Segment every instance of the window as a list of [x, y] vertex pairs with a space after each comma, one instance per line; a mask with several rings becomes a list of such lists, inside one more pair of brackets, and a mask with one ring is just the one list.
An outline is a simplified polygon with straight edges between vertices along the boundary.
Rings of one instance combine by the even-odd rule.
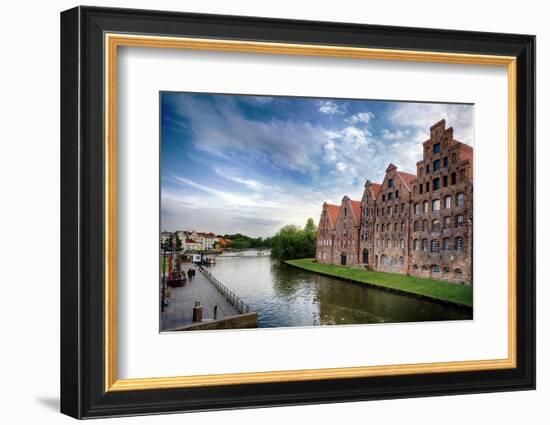
[[395, 198], [398, 199], [399, 199], [399, 190], [396, 190], [395, 193]]
[[443, 176], [443, 187], [447, 187], [448, 185], [448, 176]]
[[427, 252], [428, 250], [428, 243], [427, 239], [423, 239], [422, 242], [422, 247], [423, 251]]
[[427, 231], [428, 229], [428, 220], [423, 220], [422, 225], [422, 229], [423, 231]]
[[413, 269], [416, 270], [420, 269], [419, 268], [419, 266], [415, 264], [414, 266], [413, 264]]
[[443, 165], [444, 167], [448, 167], [448, 157], [444, 157], [443, 161]]
[[455, 185], [456, 183], [456, 173], [452, 173], [451, 176], [451, 185]]
[[419, 250], [419, 241], [418, 239], [414, 239], [413, 242], [413, 249], [415, 250]]
[[444, 199], [444, 205], [445, 209], [447, 209], [451, 208], [451, 196], [446, 196]]
[[393, 179], [389, 179], [388, 182], [388, 187], [391, 188], [393, 187]]
[[444, 220], [444, 229], [448, 229], [451, 228], [451, 217], [445, 217]]
[[465, 169], [461, 169], [460, 172], [460, 181], [464, 181], [466, 180], [465, 178], [466, 174], [465, 173]]
[[378, 233], [380, 226], [378, 223], [376, 226], [376, 230]]
[[388, 215], [392, 215], [392, 206], [390, 206], [387, 208], [388, 214]]
[[455, 250], [461, 252], [463, 251], [464, 247], [464, 242], [462, 237], [457, 237], [455, 240]]
[[423, 204], [423, 212], [425, 213], [429, 212], [428, 211], [429, 206], [428, 201], [424, 201]]
[[381, 231], [384, 232], [385, 230], [385, 224], [382, 224], [381, 227]]
[[443, 250], [447, 251], [450, 250], [450, 239], [448, 238], [444, 238], [443, 241]]
[[440, 273], [441, 271], [440, 266], [436, 265], [433, 265], [432, 268], [432, 273]]
[[413, 229], [415, 231], [419, 231], [419, 222], [417, 219], [415, 222], [414, 220]]
[[462, 273], [461, 269], [455, 269], [454, 272], [454, 277], [457, 279], [461, 279], [462, 277]]
[[401, 231], [404, 231], [405, 229], [405, 222], [401, 222]]
[[432, 211], [439, 211], [440, 209], [440, 200], [438, 199], [436, 199], [432, 201]]
[[385, 265], [388, 264], [388, 258], [384, 253], [381, 257], [381, 264]]
[[419, 193], [422, 194], [423, 194], [423, 185], [424, 184], [420, 183], [419, 188]]
[[440, 247], [439, 240], [432, 240], [431, 243], [431, 251], [434, 252], [439, 252]]
[[417, 215], [420, 214], [420, 204], [416, 203], [414, 206], [415, 215], [416, 213]]
[[347, 215], [347, 208], [344, 208], [344, 217], [348, 216]]
[[388, 201], [392, 200], [393, 198], [393, 193], [391, 192], [389, 193], [388, 194]]
[[457, 228], [461, 228], [464, 227], [464, 216], [462, 215], [457, 215], [456, 218], [456, 226]]
[[[441, 147], [440, 143], [436, 143], [435, 145], [434, 143], [433, 149], [433, 153], [435, 154], [440, 153]], [[435, 168], [434, 169], [435, 171]]]
[[462, 193], [458, 193], [456, 197], [456, 205], [458, 206], [462, 206], [464, 203], [464, 194]]
[[397, 258], [394, 256], [392, 256], [391, 259], [391, 265], [396, 265], [397, 263]]
[[435, 190], [439, 190], [440, 188], [440, 178], [435, 178], [433, 181], [433, 188], [434, 192]]
[[389, 239], [386, 239], [385, 242], [385, 248], [388, 248], [389, 246]]
[[441, 168], [441, 164], [439, 159], [437, 160], [435, 160], [433, 164], [433, 170], [434, 172], [437, 171]]
[[396, 204], [394, 208], [395, 214], [398, 214], [399, 212], [399, 204]]
[[426, 165], [426, 174], [429, 174], [430, 172], [430, 165], [428, 165], [430, 164]]
[[382, 201], [385, 202], [386, 196], [385, 198], [385, 194], [383, 194], [382, 197]]
[[402, 265], [404, 264], [404, 259], [403, 257], [399, 257], [399, 264]]
[[404, 213], [405, 211], [405, 203], [402, 203], [401, 206], [401, 212]]
[[430, 184], [431, 183], [427, 182], [425, 184], [425, 191], [428, 192], [430, 191]]
[[434, 219], [432, 222], [432, 231], [439, 231], [440, 229], [440, 223], [438, 219]]
[[393, 228], [395, 232], [398, 230], [398, 223], [396, 223], [398, 222], [394, 223], [394, 227]]
[[400, 248], [403, 249], [405, 248], [405, 243], [404, 239], [401, 239], [400, 242]]
[[451, 162], [454, 163], [456, 163], [456, 160], [457, 158], [455, 153], [453, 153], [451, 158]]

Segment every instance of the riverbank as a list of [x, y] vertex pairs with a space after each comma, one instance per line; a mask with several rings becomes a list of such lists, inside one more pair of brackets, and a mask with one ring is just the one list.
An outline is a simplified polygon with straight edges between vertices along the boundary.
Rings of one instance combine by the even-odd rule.
[[316, 263], [313, 259], [285, 260], [286, 264], [305, 270], [323, 275], [390, 290], [400, 292], [470, 308], [473, 306], [473, 287], [469, 285], [462, 285], [422, 278], [392, 273], [370, 271], [341, 266]]

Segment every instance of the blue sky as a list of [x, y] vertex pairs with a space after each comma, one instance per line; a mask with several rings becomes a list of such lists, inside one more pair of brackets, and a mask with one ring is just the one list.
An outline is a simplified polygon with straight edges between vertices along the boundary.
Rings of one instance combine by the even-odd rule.
[[218, 234], [241, 233], [256, 237], [273, 235], [282, 225], [291, 224], [303, 225], [309, 216], [317, 222], [323, 201], [339, 204], [344, 194], [359, 200], [366, 180], [381, 182], [387, 165], [392, 161], [400, 170], [416, 173], [415, 165], [422, 155], [422, 144], [429, 136], [429, 127], [444, 117], [454, 129], [457, 140], [473, 145], [473, 109], [471, 105], [284, 97], [162, 92], [161, 97], [161, 229], [166, 230], [186, 230], [211, 231]]

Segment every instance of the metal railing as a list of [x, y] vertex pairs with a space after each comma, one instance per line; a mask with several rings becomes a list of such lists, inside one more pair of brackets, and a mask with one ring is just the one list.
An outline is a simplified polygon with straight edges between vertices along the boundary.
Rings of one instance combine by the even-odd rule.
[[227, 301], [235, 307], [240, 314], [246, 313], [250, 313], [250, 307], [241, 299], [237, 295], [224, 285], [206, 269], [200, 265], [198, 265], [199, 269], [203, 274], [218, 290], [226, 299]]

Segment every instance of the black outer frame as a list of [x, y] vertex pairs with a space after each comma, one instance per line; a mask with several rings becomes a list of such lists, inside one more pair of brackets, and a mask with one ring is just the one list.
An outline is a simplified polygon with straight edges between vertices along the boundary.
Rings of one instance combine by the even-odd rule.
[[[77, 418], [82, 418], [267, 406], [304, 404], [535, 389], [535, 36], [305, 21], [108, 8], [78, 7], [61, 13], [61, 258], [63, 263], [61, 269], [61, 412]], [[104, 154], [104, 50], [103, 37], [105, 32], [111, 32], [361, 47], [517, 56], [517, 329], [517, 368], [508, 370], [446, 373], [209, 387], [117, 392], [104, 392]]]

